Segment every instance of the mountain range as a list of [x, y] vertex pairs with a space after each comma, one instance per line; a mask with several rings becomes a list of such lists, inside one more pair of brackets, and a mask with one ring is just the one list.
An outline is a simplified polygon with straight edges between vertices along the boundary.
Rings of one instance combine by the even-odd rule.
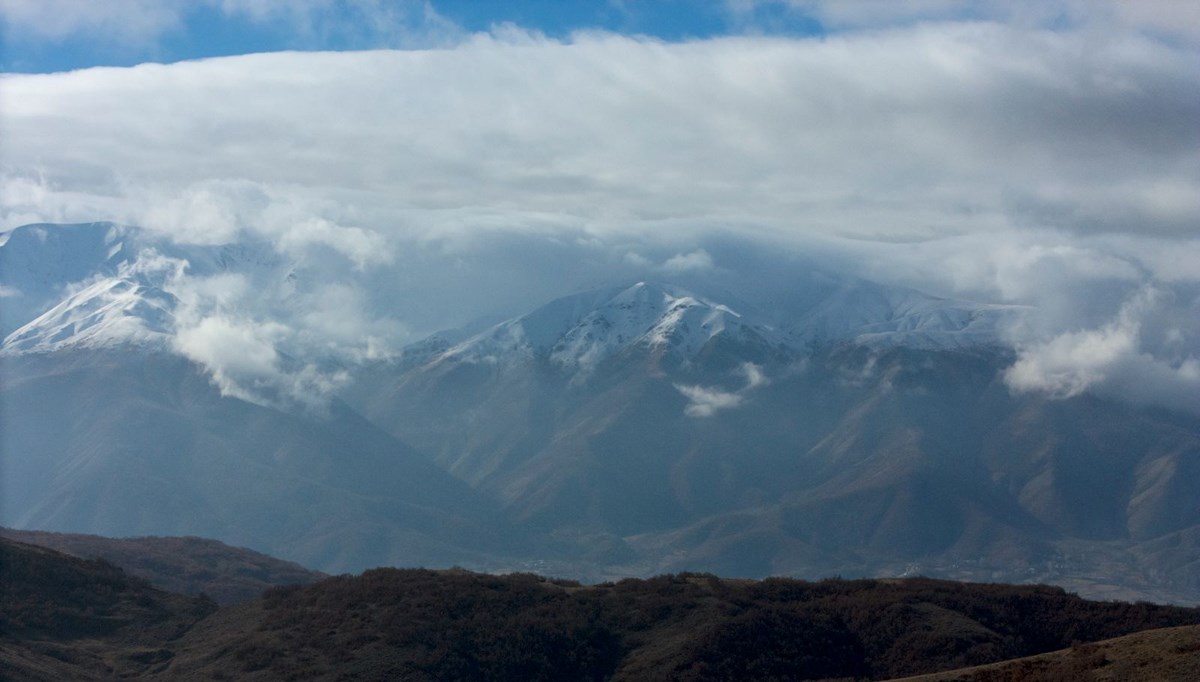
[[[1010, 391], [1003, 375], [1016, 356], [1006, 333], [1030, 311], [1016, 306], [946, 299], [807, 266], [772, 291], [711, 287], [702, 277], [624, 282], [560, 297], [512, 319], [434, 334], [390, 353], [350, 352], [308, 332], [304, 294], [328, 285], [327, 272], [280, 254], [271, 244], [179, 245], [132, 226], [97, 224], [24, 226], [0, 236], [0, 347], [3, 485], [0, 524], [19, 528], [112, 535], [203, 535], [263, 551], [328, 572], [355, 571], [378, 565], [464, 566], [485, 571], [530, 570], [591, 580], [693, 569], [737, 576], [930, 575], [967, 579], [1055, 582], [1090, 596], [1185, 601], [1200, 600], [1200, 419], [1082, 394], [1065, 398]], [[224, 305], [229, 288], [259, 292], [250, 311]]]

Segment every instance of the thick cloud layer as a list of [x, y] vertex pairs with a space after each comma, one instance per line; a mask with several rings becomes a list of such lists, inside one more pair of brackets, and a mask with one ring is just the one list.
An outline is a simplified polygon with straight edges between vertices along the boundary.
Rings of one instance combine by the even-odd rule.
[[[1, 79], [0, 220], [6, 228], [29, 222], [110, 219], [143, 225], [182, 243], [214, 243], [267, 238], [289, 259], [352, 273], [371, 286], [333, 285], [304, 332], [337, 345], [341, 324], [325, 314], [342, 309], [382, 331], [381, 347], [485, 313], [508, 314], [561, 293], [644, 273], [670, 277], [786, 278], [789, 266], [814, 260], [937, 293], [1035, 305], [1044, 313], [1013, 334], [1020, 358], [1008, 375], [1012, 388], [1062, 394], [1124, 385], [1122, 377], [1145, 375], [1142, 402], [1176, 405], [1200, 384], [1194, 368], [1200, 345], [1194, 323], [1200, 271], [1200, 52], [1185, 39], [1155, 40], [1136, 30], [1049, 30], [982, 21], [917, 24], [902, 29], [854, 31], [821, 39], [735, 37], [676, 44], [604, 34], [583, 34], [563, 43], [510, 28], [472, 37], [450, 49], [340, 53], [283, 53]], [[250, 344], [245, 359], [270, 363], [273, 340], [288, 335], [272, 327], [234, 328], [225, 310], [197, 321], [181, 345], [197, 358], [216, 347]], [[397, 316], [388, 328], [369, 314], [386, 297]]]
[[285, 53], [3, 79], [8, 181], [43, 179], [50, 189], [82, 191], [97, 200], [143, 194], [128, 206], [130, 219], [170, 217], [168, 212], [202, 208], [218, 231], [264, 207], [238, 205], [244, 182], [276, 201], [302, 197], [334, 204], [322, 208], [406, 234], [429, 228], [406, 221], [402, 209], [525, 213], [586, 221], [594, 229], [667, 218], [754, 224], [779, 233], [815, 232], [897, 240], [1032, 225], [1084, 231], [1185, 235], [1200, 220], [1200, 200], [1192, 190], [1200, 177], [1196, 54], [1132, 37], [1094, 45], [1085, 35], [1024, 31], [988, 24], [953, 24], [808, 41], [737, 38], [671, 45], [607, 35], [584, 36], [567, 45], [522, 34], [481, 37], [452, 50], [352, 53]]

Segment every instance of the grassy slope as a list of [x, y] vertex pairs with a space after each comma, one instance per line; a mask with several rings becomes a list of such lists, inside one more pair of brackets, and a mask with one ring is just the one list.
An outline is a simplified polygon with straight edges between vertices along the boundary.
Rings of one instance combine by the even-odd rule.
[[105, 679], [115, 675], [145, 675], [154, 672], [174, 655], [166, 646], [218, 608], [214, 601], [164, 592], [104, 561], [75, 558], [45, 548], [3, 540], [0, 544], [0, 679], [37, 680]]
[[258, 597], [268, 588], [281, 585], [312, 583], [329, 576], [252, 550], [230, 546], [214, 540], [192, 537], [163, 537], [109, 538], [91, 535], [0, 529], [0, 537], [45, 547], [86, 559], [100, 558], [120, 567], [132, 575], [144, 578], [160, 589], [195, 596], [206, 593], [220, 604], [230, 604]]
[[1057, 682], [1064, 680], [1097, 681], [1141, 680], [1180, 681], [1200, 680], [1200, 626], [1182, 626], [1152, 630], [1094, 643], [1077, 645], [1070, 648], [1037, 656], [941, 673], [904, 678], [895, 682]]

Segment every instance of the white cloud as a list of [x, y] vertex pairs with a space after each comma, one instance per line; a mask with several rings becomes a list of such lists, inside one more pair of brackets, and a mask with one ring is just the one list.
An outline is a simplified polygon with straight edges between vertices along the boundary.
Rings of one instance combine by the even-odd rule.
[[714, 267], [713, 259], [709, 253], [701, 248], [689, 253], [683, 254], [677, 254], [667, 259], [662, 265], [662, 269], [669, 273], [677, 273], [708, 270]]
[[1200, 413], [1200, 360], [1182, 347], [1184, 336], [1178, 328], [1172, 328], [1165, 335], [1167, 343], [1182, 351], [1172, 362], [1147, 351], [1142, 325], [1159, 307], [1162, 294], [1152, 289], [1144, 289], [1124, 303], [1116, 317], [1103, 327], [1064, 333], [1047, 341], [1022, 348], [1016, 362], [1004, 375], [1005, 382], [1016, 392], [1042, 392], [1056, 398], [1069, 398], [1091, 391], [1117, 398]]
[[141, 188], [131, 190], [131, 211], [123, 220], [131, 224], [144, 225], [178, 243], [189, 244], [223, 244], [241, 241], [243, 233], [251, 239], [270, 239], [282, 253], [296, 260], [304, 260], [312, 247], [324, 247], [345, 257], [359, 269], [386, 264], [392, 261], [391, 248], [383, 236], [374, 230], [340, 224], [327, 215], [343, 212], [327, 200], [309, 195], [301, 188], [265, 185], [245, 180], [209, 180], [191, 184], [172, 191]]
[[282, 326], [274, 323], [247, 324], [221, 316], [210, 316], [202, 319], [195, 325], [178, 331], [176, 338], [177, 348], [187, 357], [212, 369], [216, 381], [225, 389], [230, 389], [233, 384], [232, 376], [266, 377], [278, 371], [278, 355], [273, 344], [287, 331]]
[[334, 39], [363, 48], [397, 47], [414, 48], [454, 44], [465, 37], [464, 31], [452, 21], [440, 14], [428, 0], [210, 0], [229, 18], [243, 18], [255, 24], [285, 25], [300, 43], [310, 47], [324, 45]]
[[219, 183], [251, 182], [273, 197], [285, 192], [351, 209], [363, 219], [340, 223], [397, 232], [428, 231], [465, 208], [513, 227], [544, 222], [547, 216], [594, 230], [678, 230], [692, 220], [722, 223], [778, 235], [843, 234], [869, 238], [921, 237], [1008, 229], [1032, 222], [1078, 232], [1131, 230], [1179, 236], [1200, 220], [1200, 211], [1179, 189], [1200, 183], [1194, 90], [1200, 65], [1193, 53], [1121, 35], [1096, 46], [1084, 35], [1029, 32], [996, 25], [941, 25], [817, 40], [738, 38], [672, 45], [592, 33], [567, 44], [532, 37], [519, 44], [481, 35], [451, 50], [348, 53], [286, 53], [38, 76], [5, 76], [4, 161], [12, 170], [42, 169], [53, 188], [138, 203], [137, 187], [170, 197]]
[[153, 230], [167, 232], [179, 243], [213, 244], [229, 243], [237, 240], [240, 230], [239, 208], [232, 198], [210, 187], [192, 186], [159, 201], [151, 200], [138, 203], [139, 212], [131, 219], [132, 224], [153, 226]]
[[753, 363], [746, 362], [742, 365], [741, 369], [746, 377], [746, 385], [742, 391], [749, 391], [760, 387], [769, 383], [769, 381], [763, 372], [761, 367]]
[[708, 387], [697, 385], [676, 384], [675, 388], [690, 401], [684, 408], [685, 415], [696, 418], [708, 418], [723, 410], [739, 408], [750, 392], [770, 382], [757, 364], [746, 362], [739, 369], [739, 373], [743, 375], [746, 382], [743, 387], [735, 391], [728, 391], [715, 387]]
[[369, 307], [365, 294], [360, 288], [346, 283], [333, 282], [319, 288], [295, 302], [297, 309], [293, 324], [302, 344], [311, 348], [323, 348], [325, 353], [351, 361], [384, 358], [399, 350], [399, 341], [408, 338], [407, 331], [399, 321], [389, 318], [377, 318], [368, 313]]
[[157, 40], [162, 33], [180, 24], [180, 4], [163, 2], [159, 0], [106, 0], [98, 2], [89, 0], [0, 0], [0, 17], [9, 27], [10, 34], [15, 35], [24, 32], [53, 40], [59, 40], [85, 33], [100, 42], [149, 42]]
[[624, 262], [627, 264], [637, 268], [649, 268], [653, 265], [652, 261], [638, 253], [630, 251], [626, 253], [623, 257]]
[[[277, 345], [278, 353], [348, 344], [339, 324], [369, 340], [345, 354], [386, 353], [408, 335], [486, 314], [514, 314], [567, 291], [640, 277], [786, 281], [792, 256], [943, 294], [1036, 304], [1045, 314], [1012, 338], [1029, 352], [1015, 380], [1058, 392], [1113, 385], [1111, 364], [1099, 357], [1090, 371], [1059, 370], [1070, 347], [1099, 352], [1132, 337], [1127, 327], [1108, 327], [1124, 297], [1144, 284], [1181, 293], [1198, 282], [1200, 187], [1200, 53], [1188, 45], [1147, 33], [1157, 22], [1121, 6], [1081, 14], [1060, 31], [997, 9], [961, 23], [962, 3], [892, 6], [917, 18], [907, 25], [807, 39], [740, 37], [671, 44], [593, 32], [559, 42], [515, 28], [460, 39], [447, 49], [342, 53], [283, 53], [46, 75], [0, 75], [6, 105], [0, 111], [0, 230], [28, 222], [113, 219], [144, 224], [185, 244], [265, 240], [317, 281], [357, 283], [322, 296], [316, 283], [288, 294], [276, 283], [247, 283], [274, 307], [291, 306], [287, 332], [274, 337], [253, 326], [273, 317], [255, 296], [233, 292], [204, 310]], [[1179, 353], [1154, 340], [1167, 335], [1157, 318], [1140, 322], [1134, 348], [1181, 377], [1200, 344], [1199, 330], [1179, 325]], [[249, 1], [221, 7], [250, 21], [270, 21], [303, 6]], [[424, 21], [425, 3], [408, 3], [405, 26]], [[852, 6], [816, 5], [811, 11], [842, 12], [853, 27]], [[921, 24], [922, 11], [946, 22]]]
[[426, 0], [0, 0], [0, 18], [8, 29], [6, 37], [10, 42], [28, 41], [32, 38], [116, 46], [137, 52], [152, 50], [169, 34], [189, 31], [198, 13], [213, 11], [232, 24], [267, 25], [289, 37], [293, 47], [318, 48], [334, 43], [349, 44], [364, 48], [398, 47], [413, 48], [450, 45], [464, 39], [463, 29], [441, 14]]
[[[350, 379], [344, 368], [366, 359], [386, 357], [406, 331], [397, 323], [368, 316], [361, 290], [350, 284], [319, 282], [319, 286], [300, 287], [293, 277], [277, 278], [285, 272], [269, 265], [247, 273], [223, 272], [204, 275], [191, 274], [188, 261], [165, 257], [150, 249], [143, 250], [131, 268], [149, 274], [176, 299], [172, 345], [177, 352], [204, 368], [222, 394], [263, 405], [323, 413], [335, 391]], [[257, 255], [232, 253], [227, 257], [256, 259]], [[319, 274], [305, 270], [302, 278], [318, 278]]]
[[688, 399], [689, 403], [684, 410], [686, 415], [698, 418], [705, 418], [713, 416], [717, 411], [739, 407], [744, 399], [740, 394], [727, 392], [714, 388], [695, 385], [677, 385], [676, 389]]
[[1006, 0], [1002, 2], [980, 2], [973, 0], [727, 0], [726, 5], [733, 17], [744, 25], [753, 27], [758, 9], [765, 7], [782, 7], [799, 14], [816, 18], [828, 29], [845, 29], [886, 26], [912, 22], [968, 20], [991, 20], [1033, 27], [1070, 25], [1097, 30], [1143, 31], [1188, 40], [1200, 39], [1200, 8], [1186, 0], [1064, 0], [1053, 2], [1042, 0]]
[[[128, 209], [129, 199], [98, 193], [95, 187], [77, 189], [66, 189], [48, 180], [36, 166], [22, 172], [9, 171], [0, 161], [0, 231], [35, 222], [51, 222], [60, 223], [93, 221], [98, 216], [116, 217], [123, 214]], [[3, 142], [3, 127], [0, 125], [0, 142]], [[0, 107], [0, 124], [3, 120], [3, 109]]]
[[239, 273], [220, 273], [206, 277], [191, 277], [177, 279], [171, 286], [172, 293], [186, 305], [194, 309], [232, 310], [244, 306], [245, 299], [251, 295], [253, 288], [246, 275]]
[[280, 247], [289, 253], [296, 254], [313, 245], [325, 246], [349, 258], [360, 270], [372, 265], [391, 263], [392, 257], [385, 240], [375, 232], [352, 226], [341, 226], [327, 219], [316, 217], [307, 217], [286, 223], [276, 238]]
[[189, 325], [181, 325], [176, 331], [173, 341], [175, 349], [183, 356], [205, 368], [221, 394], [258, 404], [286, 408], [298, 407], [319, 413], [326, 409], [334, 392], [349, 381], [349, 374], [343, 370], [321, 370], [315, 363], [294, 361], [280, 355], [276, 348], [292, 333], [287, 327], [277, 322], [261, 322], [213, 313]]

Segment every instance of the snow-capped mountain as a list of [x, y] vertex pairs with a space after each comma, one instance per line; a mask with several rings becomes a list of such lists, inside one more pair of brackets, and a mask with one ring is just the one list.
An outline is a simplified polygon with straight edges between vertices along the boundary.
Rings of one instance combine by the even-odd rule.
[[[717, 342], [790, 355], [837, 343], [941, 349], [999, 344], [1003, 325], [1022, 312], [1019, 307], [948, 300], [851, 277], [813, 271], [804, 274], [794, 292], [780, 292], [774, 305], [760, 307], [727, 291], [705, 291], [670, 283], [646, 282], [573, 294], [451, 344], [441, 353], [427, 352], [440, 344], [424, 341], [425, 355], [462, 361], [509, 362], [535, 357], [548, 358], [553, 365], [584, 378], [603, 360], [631, 348], [645, 348], [682, 361], [695, 357]], [[237, 274], [272, 298], [275, 305], [255, 311], [261, 322], [290, 325], [289, 287], [295, 288], [297, 266], [264, 242], [220, 245], [178, 245], [139, 228], [102, 223], [74, 225], [30, 225], [0, 235], [0, 292], [4, 293], [0, 330], [5, 334], [0, 352], [13, 353], [128, 343], [170, 347], [180, 300], [173, 286], [185, 275], [196, 280], [224, 273]], [[397, 311], [371, 311], [386, 319]]]
[[447, 350], [441, 359], [497, 362], [536, 358], [547, 359], [554, 366], [586, 375], [602, 360], [634, 347], [684, 358], [695, 356], [716, 339], [762, 347], [784, 346], [786, 341], [764, 321], [673, 285], [643, 282], [621, 289], [607, 289], [570, 296], [555, 301], [529, 314], [501, 323]]
[[62, 300], [66, 286], [98, 277], [115, 275], [119, 267], [136, 256], [136, 250], [127, 238], [126, 229], [105, 222], [76, 225], [28, 225], [0, 234], [0, 334], [5, 336], [56, 305]]
[[[1069, 556], [1097, 556], [1097, 565], [1122, 566], [1120, 584], [1200, 595], [1195, 553], [1200, 532], [1200, 424], [1188, 415], [1158, 413], [1085, 395], [1059, 400], [1011, 391], [1003, 379], [1014, 352], [1003, 343], [1005, 327], [1023, 308], [945, 299], [806, 266], [783, 286], [717, 286], [697, 274], [680, 283], [636, 281], [559, 298], [511, 319], [436, 334], [389, 356], [320, 354], [357, 336], [335, 327], [347, 319], [361, 330], [361, 316], [402, 319], [396, 296], [320, 298], [325, 291], [361, 293], [377, 281], [353, 266], [291, 261], [270, 244], [177, 245], [135, 228], [101, 224], [26, 226], [0, 236], [0, 311], [5, 337], [0, 359], [0, 523], [106, 534], [201, 533], [279, 553], [334, 572], [387, 562], [548, 571], [597, 579], [680, 570], [708, 570], [734, 575], [882, 574], [910, 568], [957, 577], [1068, 580]], [[328, 398], [323, 410], [291, 396]]]
[[156, 286], [147, 284], [136, 276], [115, 276], [98, 279], [71, 294], [52, 308], [15, 331], [4, 339], [1, 353], [43, 352], [75, 347], [109, 347], [124, 344], [132, 344], [161, 349], [167, 348], [174, 328], [173, 312], [178, 299]]
[[980, 303], [933, 297], [911, 289], [884, 286], [864, 280], [843, 277], [821, 301], [793, 322], [783, 324], [789, 336], [811, 346], [847, 340], [874, 347], [895, 346], [928, 349], [948, 349], [1002, 345], [1004, 328], [1029, 311], [1025, 306]]
[[981, 304], [937, 298], [906, 289], [884, 287], [870, 282], [842, 277], [825, 294], [826, 298], [792, 321], [778, 313], [766, 313], [744, 302], [728, 304], [668, 283], [638, 282], [629, 287], [591, 291], [558, 299], [529, 314], [508, 320], [449, 348], [437, 356], [439, 360], [502, 363], [540, 358], [584, 378], [599, 362], [632, 348], [639, 348], [687, 360], [718, 343], [788, 356], [808, 352], [819, 346], [849, 342], [873, 347], [900, 346], [927, 349], [944, 349], [1000, 345], [1003, 326], [1024, 311], [1020, 306]]
[[[1010, 391], [1002, 379], [1012, 351], [994, 343], [997, 321], [1021, 311], [944, 300], [843, 280], [821, 295], [856, 304], [811, 306], [787, 328], [761, 311], [672, 286], [648, 283], [566, 297], [455, 344], [433, 339], [405, 362], [366, 367], [344, 396], [366, 418], [430, 456], [442, 468], [499, 502], [518, 525], [567, 543], [563, 552], [589, 567], [616, 566], [590, 577], [698, 569], [733, 575], [884, 573], [918, 569], [961, 578], [1068, 581], [1079, 590], [1113, 578], [1070, 558], [1089, 551], [1107, 566], [1121, 564], [1123, 584], [1197, 594], [1194, 558], [1200, 443], [1195, 419], [1150, 414], [1085, 396], [1062, 402]], [[1134, 575], [1151, 567], [1160, 572], [1152, 581]], [[569, 561], [556, 571], [578, 571]]]
[[138, 228], [107, 223], [89, 223], [73, 225], [30, 225], [0, 234], [0, 328], [5, 334], [0, 349], [1, 353], [44, 352], [75, 347], [97, 348], [131, 344], [159, 350], [168, 349], [177, 330], [176, 315], [181, 302], [173, 290], [181, 277], [203, 278], [222, 273], [238, 273], [253, 282], [287, 278], [290, 264], [265, 243], [218, 245], [179, 245]]

